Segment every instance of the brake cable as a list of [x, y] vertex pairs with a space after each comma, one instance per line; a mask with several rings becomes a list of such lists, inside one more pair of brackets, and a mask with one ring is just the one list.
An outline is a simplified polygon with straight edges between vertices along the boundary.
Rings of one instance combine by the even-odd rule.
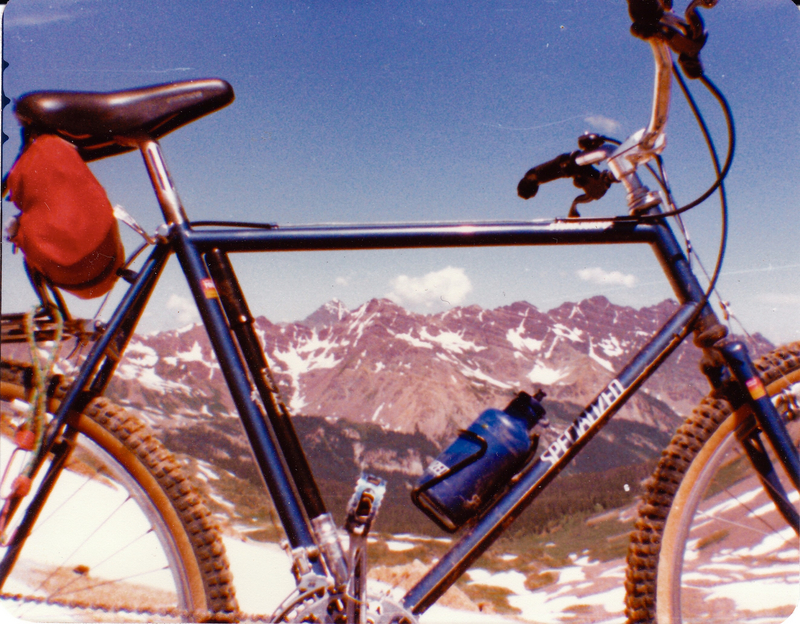
[[729, 143], [725, 162], [721, 170], [720, 170], [715, 148], [706, 124], [693, 97], [689, 91], [677, 66], [673, 62], [673, 72], [683, 92], [698, 123], [715, 164], [716, 180], [701, 196], [689, 203], [677, 209], [655, 215], [640, 215], [639, 219], [650, 220], [679, 215], [695, 207], [704, 201], [720, 187], [727, 176], [731, 167], [735, 150], [735, 128], [730, 107], [725, 97], [713, 83], [704, 75], [699, 78], [719, 103], [723, 111], [728, 131]]
[[699, 309], [706, 305], [715, 289], [724, 259], [727, 244], [728, 228], [728, 211], [724, 180], [730, 168], [735, 147], [735, 134], [732, 115], [726, 100], [722, 95], [705, 76], [701, 76], [702, 83], [716, 96], [724, 111], [729, 133], [729, 148], [724, 170], [720, 169], [719, 159], [712, 139], [701, 113], [686, 86], [676, 67], [673, 62], [673, 69], [701, 129], [710, 152], [717, 179], [713, 185], [699, 198], [677, 210], [673, 211], [673, 216], [663, 212], [659, 217], [676, 216], [690, 209], [703, 201], [714, 192], [718, 190], [720, 197], [721, 223], [720, 244], [716, 264], [707, 289], [703, 297], [703, 304]]

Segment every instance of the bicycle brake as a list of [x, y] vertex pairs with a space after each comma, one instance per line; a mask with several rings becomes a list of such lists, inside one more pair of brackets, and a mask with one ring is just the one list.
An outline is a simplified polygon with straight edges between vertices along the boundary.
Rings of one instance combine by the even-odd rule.
[[700, 7], [711, 9], [717, 4], [717, 0], [692, 0], [686, 9], [684, 19], [671, 12], [671, 2], [668, 7], [658, 0], [629, 0], [629, 13], [633, 21], [631, 31], [634, 36], [645, 40], [656, 37], [664, 41], [678, 56], [678, 61], [686, 76], [692, 79], [700, 78], [703, 73], [703, 67], [699, 55], [707, 40], [708, 34], [704, 27], [704, 23], [698, 11]]

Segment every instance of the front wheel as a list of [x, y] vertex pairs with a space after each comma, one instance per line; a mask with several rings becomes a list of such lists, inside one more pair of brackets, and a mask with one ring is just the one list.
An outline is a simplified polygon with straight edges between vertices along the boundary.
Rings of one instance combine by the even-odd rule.
[[[222, 542], [209, 513], [189, 483], [182, 468], [140, 420], [103, 399], [96, 399], [80, 414], [70, 419], [70, 426], [77, 431], [74, 448], [0, 592], [0, 608], [23, 620], [60, 621], [69, 613], [83, 613], [85, 617], [112, 617], [113, 621], [174, 618], [180, 622], [215, 617], [208, 612], [236, 612], [237, 606]], [[14, 451], [13, 436], [26, 413], [30, 396], [30, 366], [3, 361], [1, 370], [0, 470], [13, 463], [2, 486], [6, 491], [11, 477], [18, 472], [22, 454]], [[9, 539], [52, 459], [51, 455], [40, 470], [34, 485], [2, 537]], [[0, 544], [0, 562], [7, 555], [7, 543]]]
[[[798, 534], [783, 518], [761, 484], [737, 437], [755, 428], [755, 419], [747, 406], [733, 412], [727, 401], [707, 397], [675, 434], [648, 483], [628, 552], [626, 611], [630, 622], [657, 622], [661, 624], [783, 622], [797, 605], [800, 577]], [[781, 414], [796, 448], [800, 446], [800, 342], [779, 348], [755, 363], [770, 396]], [[797, 508], [800, 496], [768, 448], [790, 502]]]

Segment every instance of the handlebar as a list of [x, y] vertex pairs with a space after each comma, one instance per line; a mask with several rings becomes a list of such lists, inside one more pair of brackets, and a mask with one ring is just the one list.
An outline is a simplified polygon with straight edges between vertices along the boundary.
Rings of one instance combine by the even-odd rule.
[[[616, 150], [606, 148], [600, 158], [592, 160], [587, 152], [597, 149], [603, 142], [594, 147], [581, 146], [585, 151], [567, 153], [530, 169], [517, 186], [518, 196], [528, 200], [536, 195], [541, 184], [560, 178], [572, 177], [576, 186], [586, 192], [574, 201], [569, 216], [578, 216], [575, 204], [601, 198], [612, 182], [621, 181], [627, 189], [629, 207], [634, 214], [658, 202], [658, 197], [644, 188], [636, 175], [637, 166], [649, 161], [662, 151], [665, 145], [664, 131], [667, 121], [670, 101], [673, 63], [670, 49], [679, 54], [679, 61], [686, 75], [698, 79], [704, 73], [698, 56], [708, 37], [698, 11], [698, 7], [713, 8], [718, 0], [691, 0], [683, 19], [672, 12], [672, 0], [628, 0], [629, 14], [633, 22], [631, 30], [635, 36], [647, 40], [652, 49], [655, 63], [655, 77], [652, 109], [648, 126], [630, 137]], [[590, 165], [607, 159], [611, 172], [601, 172]]]
[[581, 161], [581, 157], [585, 158], [588, 153], [601, 147], [606, 138], [591, 134], [586, 134], [579, 139], [579, 145], [582, 149], [574, 152], [562, 154], [554, 159], [539, 165], [530, 169], [519, 183], [517, 190], [519, 196], [525, 200], [535, 196], [540, 185], [561, 178], [571, 177], [575, 186], [583, 190], [584, 194], [574, 200], [568, 216], [575, 217], [580, 216], [576, 208], [577, 204], [599, 199], [604, 196], [609, 187], [615, 180], [609, 172], [596, 170], [590, 163]]
[[528, 171], [519, 183], [517, 190], [520, 197], [524, 199], [529, 199], [533, 197], [537, 194], [540, 184], [546, 183], [561, 178], [573, 176], [576, 166], [575, 157], [581, 153], [578, 151], [574, 152], [562, 154], [550, 161], [543, 163], [532, 168]]

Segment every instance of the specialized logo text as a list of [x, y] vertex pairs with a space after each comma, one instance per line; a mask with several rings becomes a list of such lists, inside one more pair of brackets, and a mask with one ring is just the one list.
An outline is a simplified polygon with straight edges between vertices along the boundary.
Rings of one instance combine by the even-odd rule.
[[565, 430], [548, 448], [541, 456], [542, 460], [554, 465], [591, 427], [622, 395], [625, 389], [618, 380], [614, 379], [590, 406], [586, 408], [576, 421]]

